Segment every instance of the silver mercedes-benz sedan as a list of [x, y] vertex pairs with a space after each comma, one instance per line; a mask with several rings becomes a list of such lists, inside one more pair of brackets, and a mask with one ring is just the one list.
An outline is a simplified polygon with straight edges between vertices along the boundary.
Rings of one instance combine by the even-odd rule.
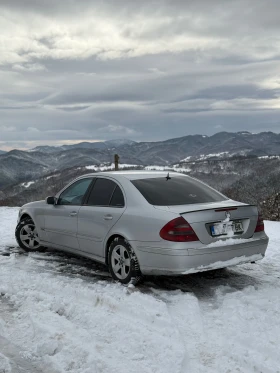
[[264, 224], [256, 206], [246, 204], [232, 200], [200, 181], [179, 173], [131, 171], [123, 172], [90, 173], [76, 179], [53, 197], [47, 197], [45, 201], [31, 202], [20, 208], [16, 230], [16, 238], [20, 247], [28, 251], [41, 250], [47, 247], [63, 250], [90, 258], [107, 265], [113, 278], [125, 284], [132, 282], [136, 283], [141, 276], [146, 274], [161, 275], [180, 275], [214, 269], [247, 262], [254, 262], [264, 257], [268, 242], [268, 238], [264, 231]]

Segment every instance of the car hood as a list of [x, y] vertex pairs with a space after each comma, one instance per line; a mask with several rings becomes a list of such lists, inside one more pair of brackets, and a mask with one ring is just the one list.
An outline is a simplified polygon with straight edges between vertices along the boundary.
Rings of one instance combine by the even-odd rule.
[[23, 210], [25, 208], [33, 207], [31, 208], [37, 207], [41, 207], [45, 205], [46, 204], [45, 200], [41, 200], [39, 201], [31, 202], [26, 204], [22, 206]]

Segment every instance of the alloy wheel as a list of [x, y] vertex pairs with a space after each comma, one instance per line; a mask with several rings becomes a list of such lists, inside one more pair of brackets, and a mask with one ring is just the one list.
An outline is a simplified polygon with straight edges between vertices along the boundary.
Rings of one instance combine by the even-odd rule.
[[29, 223], [24, 225], [23, 226], [20, 231], [20, 239], [23, 245], [27, 248], [31, 250], [35, 250], [39, 248], [40, 247], [40, 243], [37, 231], [35, 225]]
[[113, 249], [111, 256], [111, 262], [112, 268], [116, 277], [122, 280], [126, 279], [130, 272], [131, 264], [131, 259], [128, 251], [125, 247], [121, 245], [116, 245]]

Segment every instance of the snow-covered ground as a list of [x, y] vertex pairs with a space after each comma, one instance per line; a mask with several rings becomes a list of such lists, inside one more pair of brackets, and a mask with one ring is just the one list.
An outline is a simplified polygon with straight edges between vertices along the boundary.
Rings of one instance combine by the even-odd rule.
[[30, 182], [23, 183], [20, 185], [26, 188], [29, 188], [33, 183], [34, 185], [35, 181], [28, 181]]
[[1, 373], [19, 372], [24, 373], [160, 373], [280, 373], [280, 222], [266, 222], [266, 231], [271, 236], [266, 258], [256, 264], [248, 264], [223, 270], [190, 275], [178, 278], [149, 278], [133, 292], [112, 281], [104, 267], [87, 260], [52, 251], [42, 253], [24, 254], [16, 246], [14, 235], [17, 213], [17, 208], [0, 208], [0, 369]]

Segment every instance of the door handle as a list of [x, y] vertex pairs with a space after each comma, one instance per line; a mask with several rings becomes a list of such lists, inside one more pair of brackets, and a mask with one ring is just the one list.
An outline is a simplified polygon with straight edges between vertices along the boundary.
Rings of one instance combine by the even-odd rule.
[[77, 214], [78, 213], [74, 211], [72, 212], [71, 212], [69, 216], [72, 217], [76, 216]]
[[104, 218], [104, 220], [112, 220], [113, 218], [113, 216], [109, 215], [105, 215]]

